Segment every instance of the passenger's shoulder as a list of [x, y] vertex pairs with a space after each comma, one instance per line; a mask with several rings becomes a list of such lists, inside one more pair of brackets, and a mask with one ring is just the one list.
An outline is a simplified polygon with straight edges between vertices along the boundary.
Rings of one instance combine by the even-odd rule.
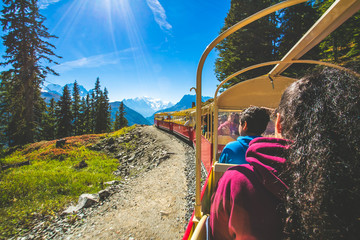
[[222, 178], [224, 178], [223, 180], [235, 182], [234, 181], [238, 182], [241, 181], [246, 181], [248, 180], [250, 175], [252, 176], [254, 173], [253, 167], [249, 164], [242, 164], [235, 166], [231, 167], [223, 174]]

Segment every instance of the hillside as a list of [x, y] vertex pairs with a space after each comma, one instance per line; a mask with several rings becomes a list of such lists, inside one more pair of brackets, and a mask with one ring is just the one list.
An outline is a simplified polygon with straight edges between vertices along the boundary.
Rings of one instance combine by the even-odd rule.
[[[194, 196], [194, 156], [193, 149], [176, 138], [161, 131], [152, 126], [128, 128], [109, 134], [79, 136], [68, 138], [64, 146], [56, 146], [56, 141], [45, 141], [32, 144], [7, 155], [1, 166], [27, 159], [29, 164], [21, 167], [11, 168], [1, 172], [2, 182], [0, 186], [0, 239], [180, 239], [184, 232], [185, 225], [190, 218]], [[89, 202], [80, 209], [70, 213], [61, 212], [66, 208], [77, 203], [76, 199], [83, 193], [91, 193], [96, 199]], [[105, 182], [114, 179], [119, 181]], [[80, 197], [77, 206], [81, 203]]]
[[[145, 119], [147, 119], [152, 125], [154, 122], [154, 115], [159, 112], [167, 112], [178, 111], [188, 109], [192, 107], [192, 104], [196, 102], [196, 95], [192, 95], [188, 94], [189, 95], [184, 95], [180, 101], [173, 106], [168, 108], [163, 109], [156, 112], [151, 116]], [[204, 102], [212, 98], [210, 97], [203, 96], [202, 98], [202, 102]]]
[[[0, 160], [1, 171], [0, 172], [0, 239], [4, 239], [21, 233], [25, 230], [34, 227], [33, 223], [46, 217], [50, 218], [60, 211], [70, 202], [76, 200], [81, 193], [86, 192], [96, 192], [103, 189], [103, 183], [112, 180], [120, 180], [120, 177], [112, 174], [118, 168], [118, 160], [98, 151], [91, 150], [91, 146], [101, 140], [125, 135], [135, 127], [123, 129], [111, 134], [95, 134], [67, 137], [63, 145], [58, 145], [56, 140], [50, 141], [43, 141], [12, 149], [8, 149], [2, 153]], [[127, 147], [132, 148], [131, 144], [123, 144], [125, 149]]]

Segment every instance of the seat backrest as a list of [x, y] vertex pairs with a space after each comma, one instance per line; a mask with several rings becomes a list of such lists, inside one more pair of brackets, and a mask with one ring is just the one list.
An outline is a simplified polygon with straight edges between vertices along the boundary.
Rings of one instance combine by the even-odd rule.
[[215, 162], [214, 167], [213, 165], [214, 170], [213, 168], [214, 174], [214, 186], [213, 184], [214, 188], [221, 177], [227, 169], [233, 166], [236, 166], [236, 164], [227, 164]]

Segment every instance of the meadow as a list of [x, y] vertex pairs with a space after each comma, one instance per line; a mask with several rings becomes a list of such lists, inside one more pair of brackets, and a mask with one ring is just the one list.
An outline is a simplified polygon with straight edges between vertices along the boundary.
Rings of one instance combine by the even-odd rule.
[[[4, 155], [0, 160], [1, 166], [11, 165], [17, 163], [29, 161], [29, 165], [9, 168], [0, 172], [0, 238], [3, 239], [25, 232], [32, 227], [35, 219], [51, 218], [57, 215], [72, 202], [77, 202], [77, 198], [83, 193], [95, 193], [104, 188], [103, 183], [108, 181], [121, 179], [112, 174], [117, 168], [119, 164], [117, 159], [112, 158], [101, 152], [91, 150], [90, 147], [97, 142], [105, 138], [118, 137], [125, 134], [136, 126], [132, 126], [109, 134], [94, 134], [77, 136], [65, 138], [67, 143], [61, 148], [56, 148], [56, 140], [50, 141], [42, 141], [24, 146]], [[86, 161], [87, 167], [80, 167], [82, 161]]]

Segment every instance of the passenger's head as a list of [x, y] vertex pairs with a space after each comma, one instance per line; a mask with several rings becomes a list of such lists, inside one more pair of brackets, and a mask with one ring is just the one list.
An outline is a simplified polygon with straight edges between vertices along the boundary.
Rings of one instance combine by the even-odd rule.
[[360, 79], [348, 73], [337, 70], [327, 69], [320, 72], [315, 73], [293, 84], [284, 92], [278, 110], [278, 117], [276, 125], [277, 131], [284, 137], [294, 141], [288, 159], [287, 170], [283, 173], [283, 177], [289, 185], [289, 190], [287, 194], [285, 204], [287, 215], [285, 226], [285, 232], [289, 239], [357, 239], [360, 234], [360, 110]]
[[234, 116], [234, 123], [239, 124], [240, 117], [238, 113], [235, 113]]
[[235, 115], [236, 114], [232, 113], [228, 115], [228, 120], [229, 122], [233, 122], [235, 117]]
[[270, 119], [268, 111], [266, 109], [253, 106], [246, 109], [241, 113], [239, 121], [240, 123], [239, 128], [239, 132], [241, 136], [252, 135], [261, 135], [265, 130]]

